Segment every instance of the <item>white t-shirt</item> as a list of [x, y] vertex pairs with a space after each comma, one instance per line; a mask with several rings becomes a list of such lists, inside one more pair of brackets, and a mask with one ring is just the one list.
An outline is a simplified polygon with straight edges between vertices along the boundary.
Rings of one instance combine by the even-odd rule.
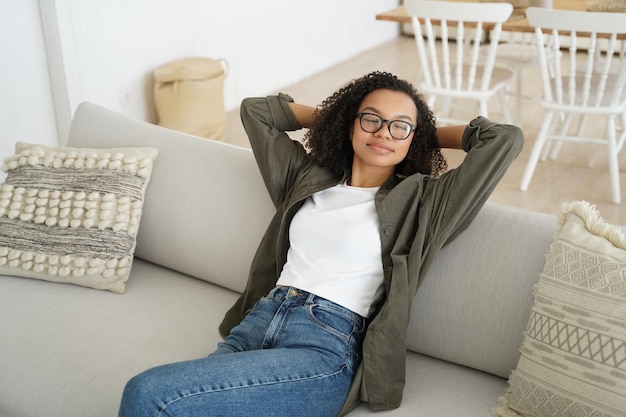
[[374, 203], [374, 197], [378, 188], [362, 188], [348, 186], [345, 182], [333, 187], [317, 193], [307, 199], [292, 221], [290, 228], [290, 247], [285, 264], [277, 285], [291, 286], [312, 293], [341, 305], [367, 318], [374, 303], [383, 295], [383, 274], [378, 220]]

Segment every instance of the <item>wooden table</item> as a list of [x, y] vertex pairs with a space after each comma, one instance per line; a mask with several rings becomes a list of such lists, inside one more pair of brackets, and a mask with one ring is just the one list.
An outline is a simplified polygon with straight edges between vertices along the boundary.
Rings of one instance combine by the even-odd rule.
[[[533, 32], [534, 30], [530, 25], [524, 14], [524, 9], [515, 9], [509, 21], [505, 22], [502, 27], [502, 31], [519, 32]], [[559, 9], [577, 11], [586, 11], [589, 6], [602, 1], [600, 0], [553, 0], [553, 9]], [[411, 18], [407, 13], [403, 4], [393, 9], [377, 15], [375, 20], [403, 23], [411, 23]], [[476, 0], [455, 0], [453, 1], [471, 2]]]

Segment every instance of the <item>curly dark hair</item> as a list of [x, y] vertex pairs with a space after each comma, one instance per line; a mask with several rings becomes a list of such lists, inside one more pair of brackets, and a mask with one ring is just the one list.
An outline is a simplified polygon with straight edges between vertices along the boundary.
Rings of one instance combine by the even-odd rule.
[[376, 89], [386, 89], [405, 93], [412, 98], [417, 108], [417, 127], [406, 157], [396, 168], [396, 174], [407, 176], [417, 173], [433, 176], [438, 176], [447, 169], [447, 164], [441, 153], [437, 139], [434, 115], [420, 93], [408, 82], [390, 73], [376, 71], [351, 81], [325, 100], [316, 108], [313, 126], [305, 135], [304, 140], [313, 160], [341, 176], [347, 168], [351, 167], [354, 155], [350, 136], [350, 132], [359, 107], [365, 96]]

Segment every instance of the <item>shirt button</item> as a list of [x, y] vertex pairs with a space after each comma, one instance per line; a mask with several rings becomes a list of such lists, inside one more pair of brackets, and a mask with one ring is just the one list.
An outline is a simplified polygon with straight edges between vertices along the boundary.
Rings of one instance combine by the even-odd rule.
[[388, 236], [389, 235], [391, 234], [391, 230], [390, 228], [386, 228], [385, 230], [384, 228], [384, 234]]
[[392, 272], [393, 268], [392, 266], [389, 266], [386, 268], [387, 272]]

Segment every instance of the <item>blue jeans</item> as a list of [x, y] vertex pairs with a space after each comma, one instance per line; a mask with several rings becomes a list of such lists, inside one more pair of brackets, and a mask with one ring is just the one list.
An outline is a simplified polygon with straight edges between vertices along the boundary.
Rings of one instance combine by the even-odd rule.
[[294, 288], [277, 287], [259, 301], [245, 318], [218, 347], [214, 353], [205, 358], [160, 366], [144, 372], [132, 378], [126, 385], [118, 417], [155, 417], [159, 416], [180, 417], [257, 417], [336, 416], [342, 407], [361, 359], [361, 346], [366, 324], [364, 318], [349, 310], [325, 299]]

